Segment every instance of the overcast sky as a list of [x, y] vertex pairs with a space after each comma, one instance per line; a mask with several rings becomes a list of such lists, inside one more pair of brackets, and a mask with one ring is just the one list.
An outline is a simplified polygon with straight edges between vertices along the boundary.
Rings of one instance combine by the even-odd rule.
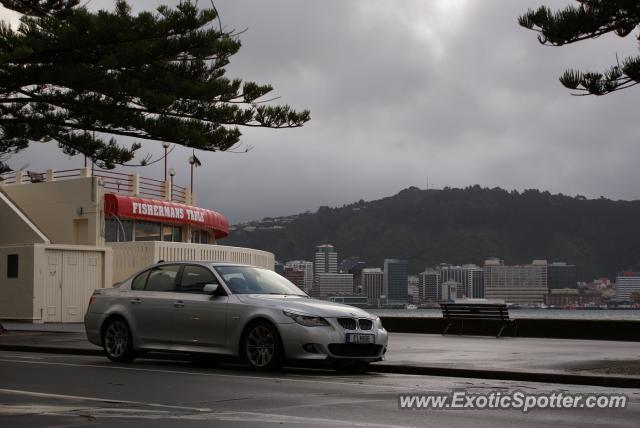
[[[280, 102], [311, 111], [312, 120], [302, 128], [289, 130], [245, 129], [242, 144], [254, 148], [247, 154], [197, 153], [204, 166], [196, 171], [199, 205], [217, 210], [234, 222], [315, 210], [322, 205], [336, 206], [362, 199], [369, 200], [389, 196], [406, 187], [462, 187], [475, 184], [512, 189], [538, 188], [556, 193], [637, 200], [640, 196], [640, 126], [635, 108], [640, 92], [635, 88], [603, 97], [572, 97], [557, 79], [567, 67], [602, 70], [620, 58], [638, 53], [633, 34], [625, 39], [611, 35], [558, 49], [538, 44], [535, 33], [519, 27], [516, 18], [530, 8], [543, 4], [559, 9], [572, 1], [532, 0], [302, 0], [215, 0], [226, 29], [247, 30], [241, 37], [243, 46], [228, 68], [229, 76], [273, 85]], [[12, 167], [28, 164], [30, 169], [82, 166], [82, 159], [63, 156], [54, 144], [36, 145], [11, 159]], [[177, 171], [177, 184], [188, 183], [188, 150], [176, 149], [168, 161]], [[143, 175], [162, 178], [162, 164], [140, 170]], [[134, 1], [135, 8], [154, 8], [165, 1]], [[140, 152], [160, 153], [160, 143], [146, 142]], [[93, 0], [89, 8], [111, 8], [113, 2]]]

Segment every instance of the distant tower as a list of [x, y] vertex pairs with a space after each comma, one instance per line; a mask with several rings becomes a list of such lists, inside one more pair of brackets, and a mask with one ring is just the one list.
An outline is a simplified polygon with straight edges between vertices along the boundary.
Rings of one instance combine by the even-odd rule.
[[326, 244], [324, 245], [320, 245], [316, 247], [316, 251], [314, 259], [314, 276], [317, 283], [319, 273], [338, 273], [338, 254], [333, 245]]
[[408, 294], [408, 260], [389, 259], [385, 259], [384, 264], [384, 281], [383, 285], [385, 294], [389, 303], [406, 303]]
[[371, 304], [376, 304], [383, 293], [383, 288], [384, 274], [381, 268], [366, 268], [362, 270], [362, 294], [367, 296], [368, 302]]
[[421, 301], [436, 302], [441, 300], [441, 284], [440, 271], [428, 268], [419, 274], [419, 297]]

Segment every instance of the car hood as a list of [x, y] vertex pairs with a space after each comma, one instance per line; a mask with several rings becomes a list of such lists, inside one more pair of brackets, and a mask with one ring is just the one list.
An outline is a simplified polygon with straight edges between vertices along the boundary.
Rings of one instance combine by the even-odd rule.
[[352, 306], [320, 300], [290, 295], [285, 296], [281, 295], [238, 294], [236, 296], [242, 303], [277, 309], [284, 309], [306, 314], [331, 318], [338, 317], [375, 318], [375, 316], [361, 309]]

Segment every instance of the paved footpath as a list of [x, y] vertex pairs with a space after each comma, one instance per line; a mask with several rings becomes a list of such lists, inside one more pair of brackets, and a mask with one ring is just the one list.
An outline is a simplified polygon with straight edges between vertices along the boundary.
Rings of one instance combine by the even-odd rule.
[[[527, 338], [462, 336], [447, 336], [420, 334], [390, 333], [389, 349], [385, 361], [373, 364], [372, 371], [395, 373], [455, 376], [533, 381], [640, 388], [640, 342]], [[102, 350], [86, 341], [83, 324], [45, 324], [5, 323], [4, 327], [9, 331], [0, 336], [0, 349], [27, 350], [70, 353], [99, 354]]]

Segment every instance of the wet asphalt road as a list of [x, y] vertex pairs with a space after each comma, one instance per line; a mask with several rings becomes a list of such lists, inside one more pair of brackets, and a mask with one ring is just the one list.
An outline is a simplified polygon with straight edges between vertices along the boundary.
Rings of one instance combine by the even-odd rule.
[[[381, 427], [392, 426], [523, 426], [597, 426], [636, 427], [640, 416], [640, 390], [604, 388], [505, 381], [382, 374], [349, 375], [327, 370], [289, 369], [273, 374], [256, 373], [240, 367], [195, 365], [192, 361], [140, 359], [130, 364], [116, 364], [99, 357], [10, 352], [0, 352], [0, 427], [135, 426], [163, 427], [184, 426], [297, 426], [312, 427], [357, 426]], [[621, 392], [629, 396], [631, 402], [626, 409], [600, 409], [534, 410], [526, 413], [516, 410], [399, 410], [398, 393], [448, 392], [453, 391], [508, 393], [517, 390], [529, 392], [562, 391], [573, 393]]]

